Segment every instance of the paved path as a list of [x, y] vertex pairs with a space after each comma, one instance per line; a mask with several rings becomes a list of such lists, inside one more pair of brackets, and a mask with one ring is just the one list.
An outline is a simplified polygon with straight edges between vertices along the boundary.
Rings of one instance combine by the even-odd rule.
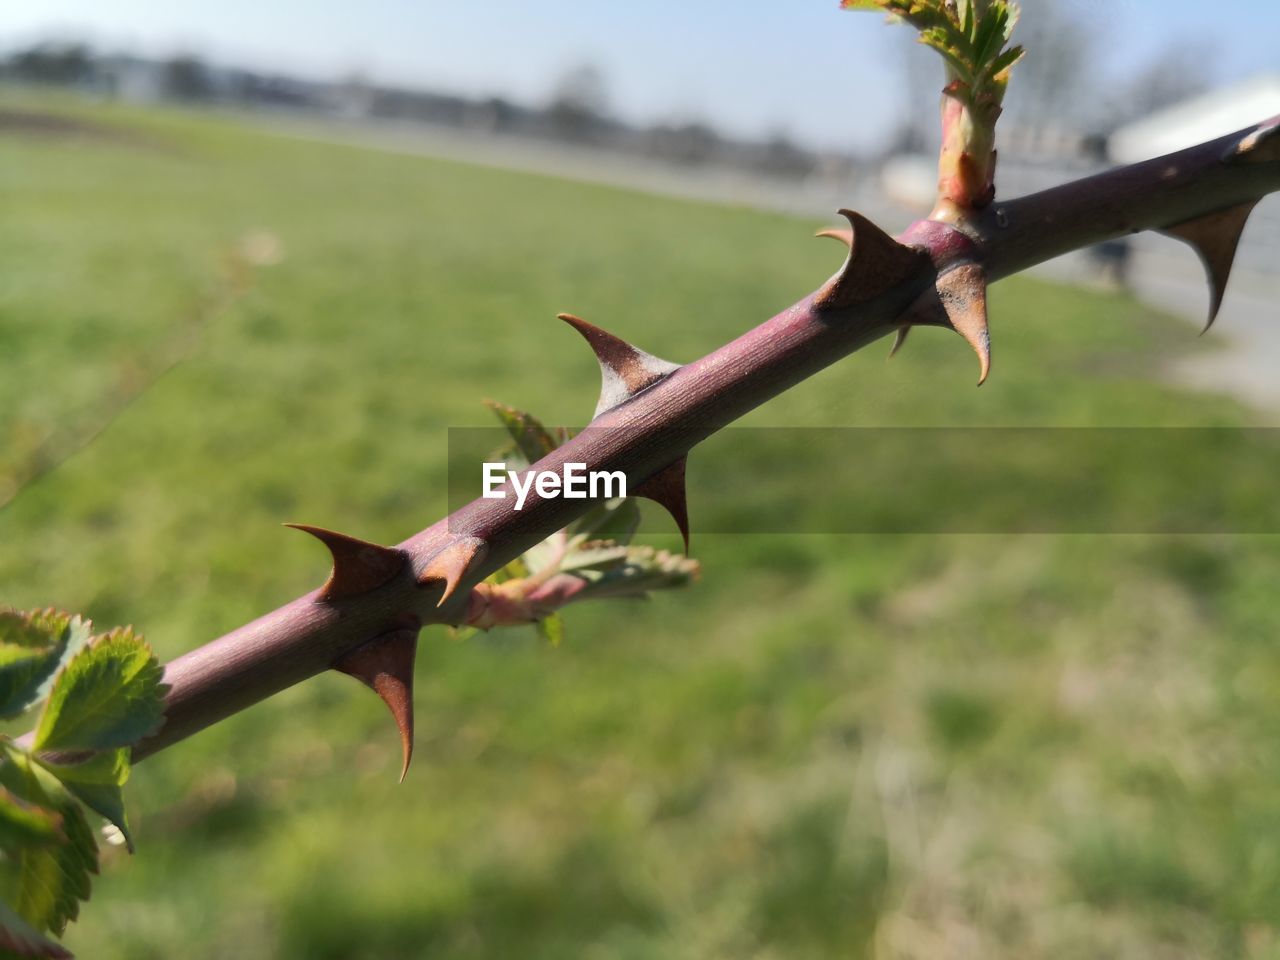
[[[1229, 284], [1219, 316], [1204, 340], [1220, 342], [1223, 348], [1194, 353], [1176, 365], [1172, 371], [1177, 379], [1193, 386], [1229, 393], [1264, 412], [1268, 422], [1280, 425], [1280, 263], [1275, 263], [1271, 274], [1252, 272], [1242, 265]], [[1135, 271], [1134, 289], [1142, 298], [1153, 305], [1201, 323], [1207, 314], [1207, 285], [1201, 278], [1201, 267], [1195, 256], [1178, 258], [1154, 256], [1155, 265]], [[1247, 232], [1241, 245], [1250, 243]]]

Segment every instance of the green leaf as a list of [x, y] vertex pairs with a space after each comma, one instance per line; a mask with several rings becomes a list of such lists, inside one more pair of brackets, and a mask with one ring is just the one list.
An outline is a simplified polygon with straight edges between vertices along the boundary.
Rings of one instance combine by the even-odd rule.
[[1006, 22], [1003, 33], [1004, 40], [1007, 42], [1011, 37], [1014, 30], [1021, 17], [1021, 9], [1019, 4], [1010, 0], [1006, 0], [1002, 5], [1006, 13]]
[[1005, 92], [1008, 71], [1021, 55], [1010, 55], [1004, 49], [1021, 14], [1018, 5], [1008, 0], [994, 0], [981, 4], [976, 0], [961, 0], [958, 4], [940, 0], [845, 0], [841, 5], [846, 10], [883, 10], [893, 19], [902, 19], [918, 30], [920, 42], [936, 50], [945, 59], [952, 78], [961, 80], [969, 89], [952, 93], [960, 99], [974, 105], [990, 100], [997, 108]]
[[1008, 49], [994, 60], [990, 68], [992, 77], [998, 81], [1001, 77], [1025, 55], [1024, 47], [1017, 46]]
[[934, 28], [920, 32], [920, 42], [931, 47], [941, 54], [956, 75], [968, 85], [973, 85], [973, 69], [971, 63], [963, 57], [962, 52], [956, 49], [952, 43], [950, 35], [941, 28]]
[[622, 498], [602, 502], [596, 505], [571, 526], [570, 531], [576, 535], [584, 535], [587, 539], [597, 540], [606, 539], [625, 544], [632, 540], [640, 525], [641, 517], [639, 506], [633, 498]]
[[972, 58], [976, 67], [980, 68], [995, 56], [1006, 40], [1005, 28], [1008, 24], [1009, 16], [1007, 11], [996, 6], [988, 10], [981, 20], [974, 40]]
[[0, 717], [9, 718], [18, 716], [33, 704], [46, 696], [53, 676], [59, 665], [80, 649], [89, 638], [90, 626], [80, 618], [52, 610], [25, 612], [0, 609]]
[[683, 587], [695, 581], [700, 575], [700, 564], [691, 558], [646, 546], [630, 546], [623, 561], [600, 570], [580, 569], [574, 573], [588, 582], [588, 586], [575, 597], [575, 602], [590, 599], [617, 598], [642, 598], [652, 591]]
[[554, 647], [558, 647], [564, 639], [565, 633], [565, 627], [563, 619], [559, 614], [554, 613], [536, 622], [536, 628], [539, 636]]
[[16, 852], [27, 846], [38, 846], [65, 842], [66, 838], [61, 829], [61, 817], [53, 811], [25, 802], [0, 785], [0, 849], [10, 853]]
[[80, 806], [53, 776], [20, 751], [6, 750], [6, 762], [0, 766], [0, 784], [26, 803], [52, 811], [61, 818], [65, 842], [35, 846], [28, 845], [0, 859], [0, 897], [28, 922], [37, 928], [61, 935], [67, 923], [78, 916], [80, 901], [88, 899], [92, 874], [98, 871], [97, 846]]
[[48, 761], [37, 759], [47, 770], [64, 783], [73, 782], [122, 786], [128, 781], [130, 774], [129, 748], [121, 748], [112, 750], [106, 750], [93, 754], [83, 761], [69, 763]]
[[73, 956], [64, 947], [50, 940], [29, 924], [0, 898], [0, 956], [8, 955], [36, 960], [69, 960]]
[[103, 750], [129, 746], [158, 729], [163, 721], [163, 702], [162, 669], [147, 644], [129, 628], [122, 628], [96, 638], [69, 660], [57, 676], [35, 733], [35, 750]]
[[486, 405], [492, 410], [511, 436], [517, 448], [531, 465], [558, 447], [556, 439], [546, 427], [529, 413], [492, 401], [486, 401]]
[[548, 567], [556, 565], [562, 557], [569, 539], [567, 532], [562, 530], [529, 548], [520, 558], [528, 571], [534, 575], [542, 574]]
[[88, 760], [75, 764], [43, 763], [44, 767], [57, 778], [70, 793], [95, 812], [113, 824], [120, 830], [129, 852], [134, 853], [134, 844], [124, 808], [122, 787], [127, 781], [130, 773], [129, 752], [127, 747], [95, 754]]
[[568, 573], [589, 570], [602, 570], [609, 569], [622, 563], [627, 559], [629, 548], [613, 541], [603, 540], [595, 540], [572, 545], [559, 565], [559, 571]]
[[500, 584], [511, 580], [527, 578], [530, 574], [529, 568], [522, 558], [517, 558], [491, 574], [488, 580], [493, 583]]

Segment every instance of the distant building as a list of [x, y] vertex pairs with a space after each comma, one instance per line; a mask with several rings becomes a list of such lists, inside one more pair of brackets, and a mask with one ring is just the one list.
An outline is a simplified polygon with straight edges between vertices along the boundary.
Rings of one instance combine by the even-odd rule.
[[938, 162], [936, 156], [915, 153], [907, 154], [893, 155], [884, 161], [880, 170], [880, 186], [886, 199], [904, 209], [919, 211], [928, 210], [936, 200], [938, 177]]
[[136, 103], [154, 103], [163, 99], [166, 94], [163, 65], [155, 61], [127, 55], [105, 57], [98, 63], [98, 87], [106, 96]]
[[1114, 131], [1108, 141], [1108, 155], [1116, 163], [1132, 163], [1156, 157], [1222, 136], [1280, 114], [1280, 72], [1256, 76], [1242, 83], [1217, 89], [1158, 111]]
[[[1108, 138], [1107, 151], [1110, 159], [1118, 163], [1139, 162], [1192, 146], [1243, 129], [1280, 114], [1280, 72], [1256, 76], [1239, 84], [1220, 88], [1163, 109], [1118, 129]], [[1256, 207], [1247, 227], [1248, 242], [1241, 245], [1236, 257], [1236, 273], [1275, 276], [1280, 257], [1280, 197], [1267, 197]], [[1140, 242], [1150, 245], [1150, 238], [1142, 238]]]

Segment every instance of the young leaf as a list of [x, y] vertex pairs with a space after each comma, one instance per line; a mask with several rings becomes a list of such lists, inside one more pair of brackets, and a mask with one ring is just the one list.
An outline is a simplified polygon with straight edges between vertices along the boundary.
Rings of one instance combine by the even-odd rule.
[[641, 520], [640, 508], [633, 498], [621, 498], [602, 502], [596, 505], [569, 528], [572, 533], [578, 535], [584, 535], [587, 539], [596, 540], [606, 539], [625, 544], [631, 541], [639, 527]]
[[563, 619], [559, 614], [553, 613], [544, 618], [537, 621], [535, 626], [539, 636], [554, 647], [558, 647], [564, 639], [565, 633], [565, 628]]
[[489, 578], [492, 583], [499, 584], [512, 580], [525, 578], [529, 576], [530, 572], [523, 559], [518, 557], [493, 573]]
[[558, 447], [557, 440], [545, 426], [529, 413], [492, 401], [486, 401], [486, 405], [492, 410], [511, 436], [519, 451], [531, 465]]
[[89, 898], [90, 876], [98, 871], [97, 846], [80, 806], [52, 775], [34, 763], [21, 751], [7, 750], [5, 763], [0, 766], [0, 785], [28, 804], [49, 810], [60, 816], [66, 842], [26, 847], [0, 858], [0, 897], [31, 925], [61, 935], [67, 923], [78, 915], [80, 901]]
[[0, 785], [0, 849], [12, 854], [26, 846], [36, 846], [65, 842], [66, 838], [61, 829], [61, 817], [55, 812], [23, 801]]
[[156, 730], [163, 721], [163, 692], [161, 667], [146, 643], [126, 627], [94, 639], [68, 662], [56, 678], [35, 733], [35, 750], [103, 750], [129, 746]]
[[1022, 59], [1025, 54], [1024, 47], [1016, 46], [1006, 50], [993, 61], [990, 69], [992, 78], [998, 82], [1007, 82], [1006, 74], [1014, 65]]
[[588, 582], [588, 586], [576, 596], [575, 601], [608, 598], [644, 598], [651, 591], [683, 587], [698, 579], [701, 569], [700, 564], [691, 558], [646, 546], [632, 546], [627, 549], [625, 560], [602, 569], [578, 569], [575, 574]]
[[1004, 29], [1008, 22], [1008, 13], [997, 8], [993, 8], [982, 18], [973, 41], [972, 60], [978, 65], [984, 64], [992, 58], [995, 52], [992, 48], [993, 43], [1003, 45], [1007, 38]]
[[567, 573], [589, 570], [602, 570], [609, 569], [622, 563], [627, 559], [629, 548], [614, 541], [606, 540], [598, 540], [572, 544], [559, 566], [560, 572]]
[[539, 542], [530, 547], [520, 558], [527, 570], [534, 575], [541, 575], [550, 568], [556, 567], [563, 556], [568, 544], [568, 532], [562, 530]]
[[57, 778], [69, 792], [85, 805], [117, 827], [124, 838], [128, 852], [134, 853], [134, 844], [124, 808], [122, 787], [127, 781], [130, 773], [129, 752], [126, 747], [96, 754], [86, 761], [74, 764], [44, 763], [45, 768]]
[[48, 687], [58, 666], [77, 651], [89, 639], [90, 625], [79, 618], [51, 610], [28, 612], [0, 609], [0, 717], [9, 718], [16, 717], [47, 694]]

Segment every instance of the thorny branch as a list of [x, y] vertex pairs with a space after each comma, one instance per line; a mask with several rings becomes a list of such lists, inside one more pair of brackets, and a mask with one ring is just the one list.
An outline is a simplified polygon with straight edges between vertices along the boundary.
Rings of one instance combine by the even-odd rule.
[[[697, 443], [758, 405], [874, 340], [919, 325], [951, 326], [975, 348], [984, 380], [991, 361], [985, 302], [986, 284], [1071, 250], [1146, 229], [1166, 232], [1192, 244], [1206, 265], [1212, 288], [1210, 323], [1216, 313], [1247, 213], [1260, 198], [1280, 188], [1280, 116], [1261, 124], [1162, 158], [1114, 170], [1016, 200], [990, 203], [958, 222], [919, 221], [894, 240], [860, 215], [843, 210], [850, 228], [823, 232], [848, 244], [846, 261], [829, 281], [771, 319], [710, 354], [685, 366], [662, 361], [573, 316], [561, 316], [587, 340], [600, 362], [605, 382], [597, 412], [588, 429], [544, 457], [534, 467], [560, 472], [566, 462], [585, 463], [588, 470], [624, 471], [630, 489], [667, 506], [687, 536], [684, 478], [685, 456]], [[385, 699], [402, 730], [407, 762], [412, 735], [412, 663], [419, 630], [427, 624], [488, 624], [504, 613], [502, 591], [481, 581], [594, 507], [590, 500], [540, 498], [533, 492], [519, 512], [509, 499], [479, 499], [391, 548], [313, 527], [301, 527], [321, 539], [333, 554], [334, 572], [323, 587], [171, 662], [164, 671], [169, 693], [164, 727], [134, 748], [135, 759], [149, 755], [300, 681], [331, 668], [358, 676]], [[541, 589], [563, 588], [553, 577]]]

